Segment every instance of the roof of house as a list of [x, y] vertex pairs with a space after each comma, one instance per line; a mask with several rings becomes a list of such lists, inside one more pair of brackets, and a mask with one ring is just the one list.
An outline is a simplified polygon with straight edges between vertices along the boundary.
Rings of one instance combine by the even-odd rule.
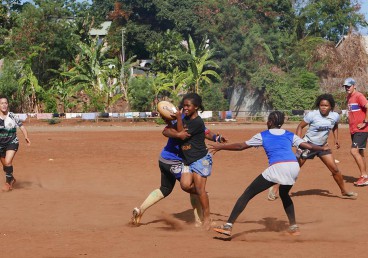
[[89, 33], [92, 36], [106, 36], [110, 27], [112, 22], [110, 21], [106, 21], [104, 22], [97, 28], [92, 28]]

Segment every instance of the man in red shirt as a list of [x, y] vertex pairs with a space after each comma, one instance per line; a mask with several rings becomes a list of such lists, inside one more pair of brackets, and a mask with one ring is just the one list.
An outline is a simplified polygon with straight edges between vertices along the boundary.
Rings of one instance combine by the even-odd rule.
[[358, 180], [353, 184], [356, 186], [363, 186], [368, 185], [368, 177], [366, 167], [366, 161], [364, 155], [364, 149], [365, 151], [368, 135], [368, 101], [364, 95], [356, 90], [356, 81], [352, 78], [347, 78], [344, 82], [343, 86], [347, 94], [349, 127], [351, 135], [352, 143], [351, 149], [351, 153], [355, 160], [357, 164], [360, 171], [360, 176]]

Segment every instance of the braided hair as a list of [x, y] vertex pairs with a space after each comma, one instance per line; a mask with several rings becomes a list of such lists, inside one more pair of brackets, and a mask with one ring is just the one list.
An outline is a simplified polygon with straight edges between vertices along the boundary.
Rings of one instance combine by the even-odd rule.
[[274, 111], [270, 113], [268, 117], [268, 123], [270, 128], [274, 128], [274, 127], [278, 128], [282, 128], [281, 127], [284, 123], [285, 116], [283, 112], [279, 111]]

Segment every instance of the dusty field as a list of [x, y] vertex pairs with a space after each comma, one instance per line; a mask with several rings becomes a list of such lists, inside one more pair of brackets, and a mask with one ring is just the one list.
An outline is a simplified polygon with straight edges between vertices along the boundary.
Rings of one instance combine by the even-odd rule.
[[[341, 149], [334, 152], [349, 189], [359, 192], [358, 200], [346, 200], [339, 198], [340, 192], [327, 169], [318, 159], [306, 163], [291, 194], [295, 203], [297, 219], [303, 235], [296, 237], [284, 236], [283, 231], [288, 223], [279, 199], [273, 202], [268, 201], [264, 192], [253, 199], [235, 224], [231, 242], [218, 239], [216, 234], [195, 228], [188, 195], [180, 190], [179, 184], [170, 196], [148, 210], [145, 214], [139, 227], [128, 226], [132, 209], [140, 204], [151, 191], [159, 186], [160, 180], [157, 158], [166, 140], [161, 134], [162, 127], [149, 123], [127, 124], [97, 123], [62, 124], [51, 126], [43, 123], [26, 123], [32, 145], [27, 147], [20, 132], [21, 147], [14, 161], [15, 176], [18, 180], [15, 191], [0, 194], [2, 206], [0, 213], [3, 222], [0, 228], [0, 245], [2, 257], [204, 257], [361, 257], [368, 242], [368, 226], [364, 223], [368, 215], [368, 187], [356, 188], [352, 183], [358, 175], [358, 170], [349, 153], [350, 139], [347, 127], [340, 129]], [[214, 156], [214, 171], [208, 182], [212, 219], [219, 224], [226, 220], [236, 200], [246, 187], [268, 164], [262, 148], [236, 152], [220, 152]], [[207, 124], [210, 129], [223, 133], [231, 142], [244, 141], [265, 127], [258, 125], [221, 125]], [[285, 126], [293, 132], [297, 126], [293, 124]]]

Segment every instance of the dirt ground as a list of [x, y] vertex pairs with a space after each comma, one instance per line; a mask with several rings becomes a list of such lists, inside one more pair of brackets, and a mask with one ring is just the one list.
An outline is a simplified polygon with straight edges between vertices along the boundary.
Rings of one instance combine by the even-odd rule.
[[[291, 191], [302, 235], [297, 237], [286, 236], [283, 232], [287, 226], [287, 219], [279, 199], [273, 202], [266, 200], [266, 192], [255, 197], [240, 216], [234, 226], [232, 239], [218, 238], [218, 234], [195, 228], [188, 194], [184, 193], [178, 183], [171, 195], [146, 211], [138, 228], [129, 225], [132, 209], [140, 204], [150, 192], [160, 185], [160, 175], [158, 165], [158, 156], [166, 141], [160, 132], [164, 127], [149, 123], [86, 123], [50, 125], [30, 122], [26, 124], [32, 144], [27, 148], [22, 133], [18, 133], [22, 145], [14, 161], [14, 174], [18, 181], [13, 192], [0, 193], [2, 207], [0, 214], [3, 222], [0, 228], [0, 245], [2, 256], [17, 257], [221, 257], [360, 257], [362, 249], [367, 245], [368, 227], [364, 223], [368, 217], [368, 187], [355, 188], [352, 183], [358, 176], [358, 170], [349, 152], [350, 136], [346, 126], [340, 129], [340, 140], [342, 148], [334, 151], [348, 188], [359, 193], [358, 200], [341, 200], [339, 190], [327, 168], [317, 159], [306, 162], [296, 184]], [[214, 156], [214, 171], [207, 184], [210, 200], [212, 218], [218, 225], [226, 221], [235, 202], [250, 182], [266, 168], [267, 160], [263, 148], [234, 152], [220, 152]], [[244, 124], [207, 124], [208, 128], [224, 135], [232, 142], [247, 140], [256, 133], [265, 129], [264, 125]], [[284, 127], [294, 132], [297, 124], [289, 124]]]

